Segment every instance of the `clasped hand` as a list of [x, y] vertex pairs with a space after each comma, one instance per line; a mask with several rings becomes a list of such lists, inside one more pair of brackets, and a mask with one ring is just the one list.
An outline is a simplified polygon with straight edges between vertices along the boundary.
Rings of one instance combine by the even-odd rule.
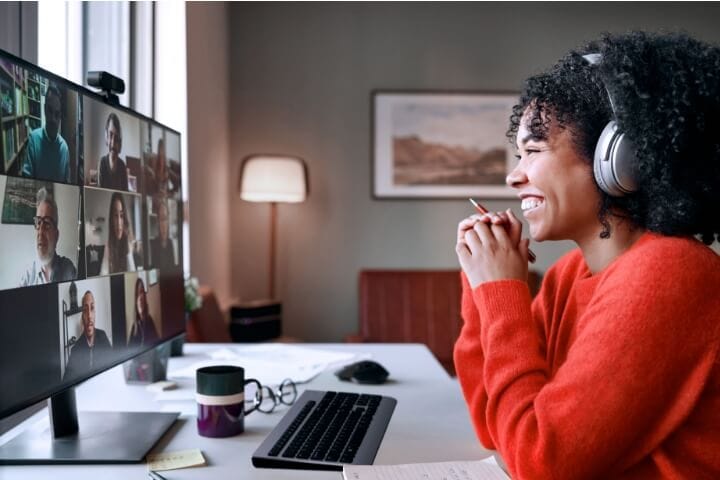
[[504, 212], [492, 212], [485, 214], [475, 214], [463, 220], [458, 224], [456, 250], [460, 264], [470, 284], [473, 289], [482, 283], [492, 281], [507, 279], [518, 279], [527, 282], [528, 270], [528, 257], [529, 239], [521, 239], [522, 224], [509, 208]]

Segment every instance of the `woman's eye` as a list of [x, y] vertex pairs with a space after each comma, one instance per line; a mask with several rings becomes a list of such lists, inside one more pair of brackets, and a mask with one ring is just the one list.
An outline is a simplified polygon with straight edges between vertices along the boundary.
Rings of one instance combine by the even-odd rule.
[[519, 161], [520, 161], [523, 155], [528, 156], [535, 153], [539, 153], [541, 150], [537, 148], [526, 148], [514, 155], [515, 159]]

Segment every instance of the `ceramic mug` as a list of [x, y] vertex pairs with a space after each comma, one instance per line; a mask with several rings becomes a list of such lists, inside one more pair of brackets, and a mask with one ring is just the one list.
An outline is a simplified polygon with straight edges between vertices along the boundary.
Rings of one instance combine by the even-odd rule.
[[197, 383], [196, 398], [198, 406], [197, 425], [199, 434], [206, 437], [227, 437], [239, 434], [244, 431], [244, 417], [257, 409], [260, 402], [255, 402], [251, 409], [245, 409], [245, 386], [249, 383], [255, 383], [257, 387], [257, 392], [262, 392], [262, 385], [255, 379], [244, 379], [244, 368], [235, 366], [211, 366], [200, 368], [196, 371], [196, 379]]

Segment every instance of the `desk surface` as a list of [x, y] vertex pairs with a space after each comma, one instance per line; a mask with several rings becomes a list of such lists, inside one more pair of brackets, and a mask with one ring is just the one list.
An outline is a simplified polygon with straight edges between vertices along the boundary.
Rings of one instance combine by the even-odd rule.
[[[357, 385], [339, 381], [332, 372], [325, 372], [306, 384], [299, 385], [299, 390], [312, 389], [374, 393], [394, 397], [398, 403], [374, 464], [388, 464], [480, 459], [490, 455], [480, 445], [474, 434], [458, 382], [449, 376], [424, 345], [412, 344], [302, 344], [307, 347], [368, 353], [387, 368], [392, 376], [384, 385]], [[193, 479], [301, 479], [342, 478], [339, 472], [257, 469], [251, 465], [251, 455], [287, 410], [267, 414], [256, 412], [245, 418], [245, 432], [239, 436], [223, 439], [212, 439], [198, 436], [194, 417], [183, 415], [154, 448], [152, 452], [175, 451], [196, 448], [201, 449], [208, 463], [208, 467], [203, 467], [162, 472], [168, 480]], [[153, 401], [155, 394], [138, 385], [128, 385], [124, 382], [122, 368], [119, 366], [82, 384], [77, 391], [78, 410], [142, 411], [161, 411], [162, 403]], [[37, 478], [108, 479], [148, 478], [145, 464], [128, 465], [36, 466], [3, 467], [0, 477], [4, 480]], [[185, 356], [170, 359], [170, 372], [206, 358], [204, 352], [221, 346], [217, 344], [185, 344]], [[26, 421], [23, 427], [47, 421], [47, 413], [43, 411]], [[194, 381], [187, 379], [178, 380], [180, 387], [194, 390]]]

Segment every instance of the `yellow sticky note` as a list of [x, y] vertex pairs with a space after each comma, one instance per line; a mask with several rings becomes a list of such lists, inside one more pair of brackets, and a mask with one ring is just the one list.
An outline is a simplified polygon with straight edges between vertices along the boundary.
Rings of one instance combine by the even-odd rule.
[[146, 455], [148, 470], [157, 471], [178, 469], [206, 465], [206, 462], [200, 450], [198, 449], [187, 450], [174, 452], [166, 452]]

